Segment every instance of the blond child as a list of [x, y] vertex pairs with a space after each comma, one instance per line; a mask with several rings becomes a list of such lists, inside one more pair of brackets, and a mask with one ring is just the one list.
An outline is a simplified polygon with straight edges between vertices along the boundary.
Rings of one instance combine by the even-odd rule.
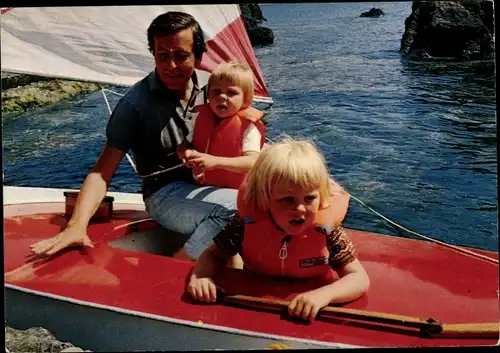
[[260, 154], [254, 166], [247, 176], [238, 193], [238, 215], [214, 239], [214, 244], [205, 250], [196, 263], [187, 288], [188, 293], [196, 300], [211, 302], [216, 301], [216, 287], [212, 279], [225, 264], [228, 258], [238, 253], [242, 256], [246, 268], [251, 271], [274, 277], [309, 278], [325, 275], [331, 267], [341, 278], [332, 283], [298, 295], [292, 300], [288, 308], [289, 315], [312, 321], [320, 309], [330, 303], [340, 303], [353, 300], [363, 295], [369, 289], [369, 278], [341, 224], [347, 210], [349, 196], [330, 177], [323, 157], [311, 142], [287, 140], [264, 149]]
[[178, 156], [184, 163], [192, 168], [195, 179], [201, 184], [238, 189], [246, 174], [253, 166], [265, 141], [265, 129], [261, 120], [263, 116], [262, 112], [250, 106], [253, 98], [254, 87], [252, 70], [246, 65], [233, 61], [218, 65], [209, 78], [207, 87], [208, 91], [209, 103], [198, 107], [199, 114], [196, 120], [193, 135], [192, 148], [178, 148]]

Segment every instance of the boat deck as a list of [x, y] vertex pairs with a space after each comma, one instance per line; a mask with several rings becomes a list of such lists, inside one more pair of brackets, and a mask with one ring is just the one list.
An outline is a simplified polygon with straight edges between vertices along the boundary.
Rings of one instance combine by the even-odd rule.
[[[173, 249], [164, 239], [165, 232], [154, 222], [149, 220], [142, 203], [122, 195], [115, 195], [115, 212], [111, 222], [94, 222], [89, 226], [88, 235], [94, 242], [94, 248], [69, 249], [47, 261], [29, 262], [29, 244], [58, 233], [66, 223], [62, 191], [54, 191], [55, 202], [29, 202], [30, 197], [38, 197], [36, 190], [27, 195], [17, 197], [18, 203], [4, 206], [5, 280], [8, 287], [49, 294], [63, 300], [67, 298], [91, 305], [100, 305], [113, 310], [125, 310], [175, 321], [177, 326], [194, 326], [215, 330], [237, 330], [298, 339], [330, 345], [339, 344], [370, 347], [392, 347], [494, 345], [499, 339], [471, 338], [422, 338], [415, 331], [343, 319], [317, 320], [310, 324], [295, 321], [277, 313], [233, 307], [222, 303], [212, 304], [194, 303], [183, 291], [193, 263], [163, 256]], [[500, 317], [498, 297], [498, 265], [465, 255], [436, 244], [353, 230], [347, 230], [371, 279], [371, 287], [367, 295], [343, 307], [349, 308], [434, 319], [448, 324], [498, 322]], [[216, 283], [228, 292], [266, 298], [291, 299], [296, 294], [315, 287], [336, 276], [332, 272], [328, 278], [295, 281], [262, 277], [248, 272], [227, 268], [216, 279]], [[7, 194], [4, 205], [16, 197]], [[498, 259], [498, 253], [482, 252]], [[178, 237], [176, 245], [181, 247], [183, 239]], [[150, 253], [153, 248], [157, 250], [156, 254]], [[164, 246], [156, 246], [164, 240]]]

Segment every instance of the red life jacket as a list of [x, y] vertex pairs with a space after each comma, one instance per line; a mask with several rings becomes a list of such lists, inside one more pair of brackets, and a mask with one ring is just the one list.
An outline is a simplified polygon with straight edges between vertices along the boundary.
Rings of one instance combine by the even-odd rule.
[[267, 212], [253, 210], [243, 199], [245, 184], [239, 188], [237, 203], [239, 216], [245, 221], [245, 227], [241, 255], [246, 268], [252, 271], [275, 277], [309, 278], [327, 275], [331, 270], [328, 261], [329, 253], [326, 247], [326, 236], [333, 229], [334, 209], [330, 206], [320, 209], [316, 216], [312, 227], [306, 230], [303, 234], [291, 236], [279, 229]]
[[[263, 123], [260, 121], [264, 113], [252, 107], [242, 110], [235, 115], [231, 117], [220, 119], [213, 113], [208, 104], [197, 106], [199, 114], [196, 120], [193, 135], [193, 145], [197, 151], [220, 157], [238, 157], [243, 156], [242, 145], [244, 133], [251, 122], [258, 128], [261, 135], [261, 140], [260, 147], [264, 146], [265, 138], [265, 129]], [[205, 170], [202, 184], [238, 189], [247, 173], [245, 172], [241, 173], [228, 171], [221, 169], [212, 169], [210, 170]]]

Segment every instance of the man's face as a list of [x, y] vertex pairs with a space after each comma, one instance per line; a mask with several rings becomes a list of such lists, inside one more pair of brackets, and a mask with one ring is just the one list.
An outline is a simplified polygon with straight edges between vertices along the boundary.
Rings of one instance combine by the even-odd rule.
[[188, 82], [192, 75], [197, 62], [194, 56], [193, 49], [193, 30], [189, 28], [168, 36], [157, 36], [154, 40], [154, 56], [157, 72], [161, 80], [166, 88], [177, 91], [181, 91], [185, 90]]

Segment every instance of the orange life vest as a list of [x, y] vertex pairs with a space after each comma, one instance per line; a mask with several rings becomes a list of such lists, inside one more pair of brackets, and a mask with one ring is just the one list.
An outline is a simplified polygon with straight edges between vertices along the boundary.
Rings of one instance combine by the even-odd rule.
[[[250, 123], [253, 123], [258, 129], [261, 134], [261, 140], [260, 147], [264, 146], [265, 138], [265, 129], [263, 123], [260, 121], [264, 113], [252, 107], [242, 110], [235, 115], [231, 117], [220, 119], [213, 113], [208, 104], [205, 104], [197, 107], [199, 114], [196, 120], [193, 135], [193, 145], [197, 151], [220, 157], [239, 157], [243, 155], [242, 147], [243, 135]], [[205, 170], [202, 184], [238, 189], [244, 179], [246, 172], [241, 173], [228, 171], [221, 169], [212, 169], [210, 170]]]
[[245, 227], [241, 255], [245, 265], [249, 270], [275, 277], [310, 278], [326, 275], [331, 270], [328, 261], [329, 253], [326, 247], [326, 235], [330, 233], [333, 228], [334, 210], [331, 205], [319, 210], [317, 214], [312, 227], [304, 232], [304, 234], [291, 236], [286, 234], [276, 225], [267, 212], [253, 210], [244, 200], [245, 183], [239, 188], [237, 203], [239, 216], [244, 220]]

